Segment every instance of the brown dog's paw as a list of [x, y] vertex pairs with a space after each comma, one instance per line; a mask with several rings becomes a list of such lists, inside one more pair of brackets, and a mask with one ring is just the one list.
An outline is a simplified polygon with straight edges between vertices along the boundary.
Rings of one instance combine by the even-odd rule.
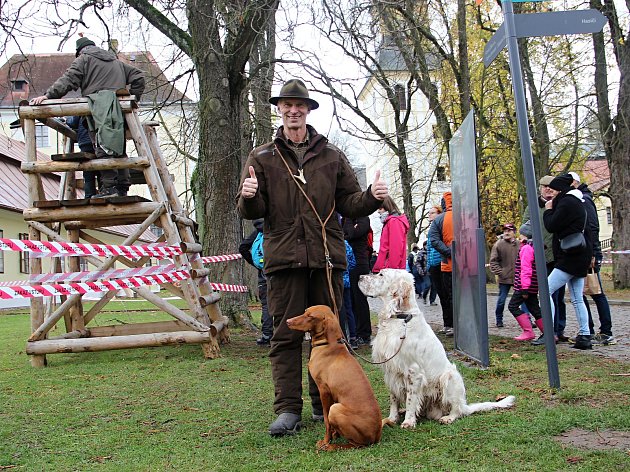
[[316, 448], [318, 452], [321, 451], [328, 451], [329, 449], [330, 444], [324, 440], [318, 440], [316, 444]]

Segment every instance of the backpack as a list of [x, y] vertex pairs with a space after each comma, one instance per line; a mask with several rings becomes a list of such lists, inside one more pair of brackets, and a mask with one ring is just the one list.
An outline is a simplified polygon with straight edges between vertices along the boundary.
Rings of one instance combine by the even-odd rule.
[[253, 264], [257, 269], [262, 270], [264, 262], [263, 245], [263, 233], [259, 232], [252, 244], [251, 248], [251, 252]]
[[371, 258], [373, 253], [374, 253], [373, 244], [373, 232], [370, 226], [368, 233], [367, 234], [367, 242], [368, 258]]
[[423, 250], [419, 250], [415, 256], [413, 262], [414, 267], [417, 272], [418, 276], [425, 276], [426, 274], [426, 256]]

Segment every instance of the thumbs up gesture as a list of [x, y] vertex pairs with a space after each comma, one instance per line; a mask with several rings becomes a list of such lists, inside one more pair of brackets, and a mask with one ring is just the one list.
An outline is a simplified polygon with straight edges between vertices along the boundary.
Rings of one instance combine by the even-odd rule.
[[258, 187], [258, 183], [253, 166], [249, 166], [249, 177], [244, 180], [242, 187], [241, 195], [246, 199], [253, 198], [257, 191]]
[[388, 188], [386, 183], [380, 178], [381, 174], [380, 170], [376, 171], [374, 182], [371, 186], [371, 191], [374, 197], [378, 200], [384, 200], [388, 195]]

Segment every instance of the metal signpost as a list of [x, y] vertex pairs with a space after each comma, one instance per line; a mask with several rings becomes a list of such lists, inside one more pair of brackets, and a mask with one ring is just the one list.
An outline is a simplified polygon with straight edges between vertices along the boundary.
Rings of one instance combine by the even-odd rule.
[[487, 44], [484, 50], [484, 66], [488, 66], [507, 43], [510, 71], [512, 78], [519, 137], [528, 204], [530, 209], [534, 246], [543, 323], [549, 381], [552, 388], [560, 388], [560, 382], [554, 336], [554, 330], [548, 284], [541, 221], [536, 217], [538, 205], [536, 180], [529, 131], [523, 79], [517, 42], [517, 38], [539, 36], [545, 36], [600, 32], [606, 22], [606, 17], [596, 10], [569, 11], [514, 15], [512, 2], [521, 0], [501, 0], [504, 17], [504, 22]]

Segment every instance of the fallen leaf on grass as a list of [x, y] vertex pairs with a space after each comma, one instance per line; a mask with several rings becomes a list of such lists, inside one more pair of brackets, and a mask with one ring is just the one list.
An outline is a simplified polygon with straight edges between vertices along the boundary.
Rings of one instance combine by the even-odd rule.
[[16, 465], [11, 465], [1, 466], [0, 464], [0, 470], [5, 470], [15, 468], [18, 466]]
[[520, 359], [523, 357], [518, 354], [512, 354], [510, 357], [513, 359]]
[[566, 461], [571, 464], [573, 464], [578, 463], [583, 461], [583, 458], [579, 456], [570, 456], [566, 458]]
[[112, 459], [112, 456], [96, 456], [91, 459], [91, 460], [102, 464], [103, 463], [108, 460]]

